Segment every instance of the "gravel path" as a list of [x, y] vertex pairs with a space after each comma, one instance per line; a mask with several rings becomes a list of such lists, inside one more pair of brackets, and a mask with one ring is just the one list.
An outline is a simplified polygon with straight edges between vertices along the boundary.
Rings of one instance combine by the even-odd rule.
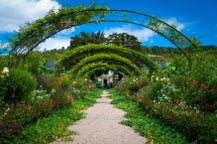
[[124, 116], [125, 112], [121, 110], [114, 107], [110, 104], [111, 100], [111, 99], [107, 98], [108, 94], [105, 90], [103, 92], [100, 99], [97, 99], [97, 103], [92, 107], [91, 107], [84, 111], [85, 114], [86, 112], [86, 117], [68, 128], [69, 130], [74, 131], [78, 133], [78, 135], [74, 135], [71, 137], [75, 140], [72, 142], [52, 142], [52, 144], [71, 144], [69, 143], [76, 144], [142, 144], [146, 143], [147, 140], [143, 137], [136, 133], [130, 127], [119, 124], [120, 121], [124, 120]]

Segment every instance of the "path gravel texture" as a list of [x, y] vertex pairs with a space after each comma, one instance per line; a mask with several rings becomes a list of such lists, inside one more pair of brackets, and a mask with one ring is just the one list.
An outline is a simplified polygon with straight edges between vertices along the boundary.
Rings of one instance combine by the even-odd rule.
[[127, 126], [118, 123], [125, 119], [124, 117], [125, 113], [125, 112], [121, 110], [114, 107], [110, 104], [111, 100], [111, 99], [107, 98], [108, 94], [107, 91], [103, 91], [102, 95], [101, 93], [101, 98], [97, 99], [97, 103], [92, 107], [91, 107], [83, 112], [87, 114], [86, 115], [85, 119], [83, 119], [72, 125], [68, 127], [69, 130], [74, 131], [78, 133], [77, 135], [72, 135], [72, 138], [75, 140], [71, 142], [52, 142], [52, 144], [143, 144], [147, 142], [145, 138], [141, 136], [137, 133], [135, 133], [133, 129]]

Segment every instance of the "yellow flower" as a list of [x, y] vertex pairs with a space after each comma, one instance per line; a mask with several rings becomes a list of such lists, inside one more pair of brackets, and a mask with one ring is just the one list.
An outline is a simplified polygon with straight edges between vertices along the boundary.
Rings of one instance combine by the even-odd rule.
[[39, 55], [40, 54], [36, 51], [33, 52], [33, 57], [38, 57]]
[[54, 139], [57, 140], [58, 140], [58, 136], [55, 136]]
[[42, 63], [45, 64], [46, 62], [46, 60], [44, 59], [42, 59]]

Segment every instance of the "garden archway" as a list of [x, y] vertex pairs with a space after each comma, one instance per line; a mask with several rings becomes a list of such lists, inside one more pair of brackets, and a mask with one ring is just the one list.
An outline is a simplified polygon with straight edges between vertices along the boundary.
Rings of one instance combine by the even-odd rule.
[[81, 46], [77, 47], [71, 50], [67, 50], [60, 58], [58, 62], [58, 65], [64, 65], [64, 67], [70, 67], [71, 65], [75, 65], [84, 58], [88, 55], [89, 56], [102, 53], [107, 54], [115, 54], [128, 59], [132, 61], [135, 61], [136, 59], [137, 65], [142, 64], [142, 67], [144, 63], [151, 71], [153, 71], [157, 70], [158, 67], [156, 63], [150, 59], [147, 55], [143, 54], [131, 49], [122, 47], [123, 46], [111, 45], [107, 45], [99, 44], [101, 45], [91, 44], [87, 44], [89, 45]]
[[121, 65], [128, 69], [130, 71], [137, 73], [139, 73], [140, 68], [131, 61], [129, 59], [119, 56], [115, 54], [107, 54], [101, 53], [103, 54], [94, 54], [96, 55], [86, 57], [79, 62], [78, 64], [71, 68], [73, 69], [69, 70], [73, 73], [78, 73], [80, 69], [86, 65], [96, 62], [101, 62], [110, 64]]
[[91, 63], [84, 66], [78, 71], [77, 75], [80, 76], [87, 77], [87, 78], [91, 76], [92, 72], [96, 71], [97, 70], [105, 70], [103, 71], [110, 70], [119, 71], [121, 73], [125, 75], [131, 76], [135, 73], [133, 72], [128, 70], [125, 66], [113, 64], [104, 63], [102, 62], [99, 62], [95, 63]]
[[17, 33], [16, 31], [15, 37], [9, 39], [11, 43], [11, 48], [10, 54], [14, 55], [18, 55], [20, 54], [25, 57], [31, 51], [47, 39], [57, 33], [61, 31], [72, 27], [90, 23], [113, 22], [123, 22], [133, 24], [140, 26], [145, 27], [157, 33], [165, 38], [173, 44], [184, 54], [188, 61], [191, 66], [191, 61], [189, 56], [185, 53], [183, 49], [192, 46], [197, 46], [193, 42], [181, 33], [174, 27], [169, 25], [163, 21], [150, 15], [141, 13], [142, 12], [137, 12], [126, 10], [116, 10], [110, 9], [104, 6], [97, 6], [93, 5], [88, 7], [80, 6], [73, 8], [63, 8], [56, 12], [51, 12], [43, 18], [39, 19], [32, 23], [28, 23], [21, 27]]

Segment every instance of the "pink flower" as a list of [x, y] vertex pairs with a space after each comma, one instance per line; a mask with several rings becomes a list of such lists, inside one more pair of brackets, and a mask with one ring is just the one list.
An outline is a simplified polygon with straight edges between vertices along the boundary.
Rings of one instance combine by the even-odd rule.
[[56, 107], [55, 106], [55, 101], [56, 100], [52, 99], [52, 108]]
[[10, 128], [14, 131], [18, 131], [20, 129], [22, 125], [20, 124], [18, 125], [11, 125]]
[[169, 121], [173, 122], [174, 120], [174, 118], [173, 117], [169, 115], [168, 118]]
[[195, 85], [199, 84], [199, 81], [195, 81], [194, 83]]

